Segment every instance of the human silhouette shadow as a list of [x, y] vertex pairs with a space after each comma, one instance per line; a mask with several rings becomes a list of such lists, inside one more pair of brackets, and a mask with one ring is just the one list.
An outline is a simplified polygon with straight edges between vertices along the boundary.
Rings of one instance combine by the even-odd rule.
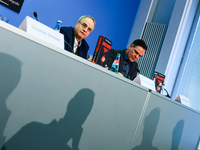
[[152, 110], [148, 116], [147, 115], [144, 121], [144, 127], [143, 132], [142, 141], [140, 145], [133, 148], [132, 150], [158, 150], [158, 148], [153, 146], [152, 143], [156, 130], [159, 120], [160, 116], [160, 109], [158, 108], [156, 108]]
[[6, 136], [5, 138], [3, 135], [4, 131], [11, 112], [7, 107], [6, 105], [6, 101], [9, 96], [17, 86], [20, 80], [21, 76], [21, 67], [22, 63], [16, 58], [10, 55], [4, 53], [0, 53], [0, 147], [4, 144]]
[[[10, 139], [9, 139], [1, 149], [2, 150], [76, 150], [80, 149], [78, 148], [80, 140], [83, 130], [82, 126], [92, 109], [94, 101], [94, 97], [95, 95], [93, 91], [89, 89], [85, 88], [86, 89], [81, 89], [70, 101], [67, 106], [67, 110], [63, 118], [62, 118], [58, 121], [54, 120], [48, 124], [45, 124], [37, 122], [32, 122], [24, 126]], [[71, 138], [72, 140], [72, 146], [70, 147], [67, 143]]]
[[183, 119], [178, 122], [177, 123], [173, 131], [172, 138], [172, 143], [171, 150], [179, 150], [179, 146], [183, 131], [185, 122]]

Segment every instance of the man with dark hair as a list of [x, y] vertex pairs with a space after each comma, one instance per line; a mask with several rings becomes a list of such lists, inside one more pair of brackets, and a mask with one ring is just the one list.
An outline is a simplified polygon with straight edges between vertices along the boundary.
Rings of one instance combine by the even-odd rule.
[[119, 63], [119, 67], [118, 74], [125, 77], [130, 79], [133, 80], [137, 75], [138, 65], [136, 61], [137, 60], [144, 54], [147, 49], [147, 45], [146, 44], [143, 40], [139, 39], [136, 39], [127, 49], [121, 50], [117, 50], [111, 49], [109, 53], [109, 54], [105, 68], [109, 70], [116, 57], [118, 53], [121, 54], [120, 60]]
[[89, 46], [85, 40], [86, 37], [94, 30], [95, 24], [95, 20], [93, 17], [86, 15], [82, 16], [81, 16], [76, 23], [75, 27], [61, 27], [60, 32], [61, 33], [64, 35], [65, 49], [66, 50], [71, 52], [83, 58], [87, 59], [87, 55], [89, 48]]

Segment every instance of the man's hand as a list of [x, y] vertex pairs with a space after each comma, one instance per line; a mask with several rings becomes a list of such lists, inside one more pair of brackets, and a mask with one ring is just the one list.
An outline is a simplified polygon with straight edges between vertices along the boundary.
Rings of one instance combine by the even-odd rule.
[[123, 77], [123, 74], [119, 72], [117, 74]]
[[105, 68], [106, 69], [108, 70], [108, 67], [106, 63]]

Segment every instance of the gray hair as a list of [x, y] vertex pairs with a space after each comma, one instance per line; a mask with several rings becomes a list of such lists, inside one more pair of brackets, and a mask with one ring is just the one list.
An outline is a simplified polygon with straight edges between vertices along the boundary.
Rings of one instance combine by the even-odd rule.
[[84, 15], [82, 16], [77, 20], [80, 22], [83, 20], [81, 19], [88, 18], [89, 18], [93, 20], [94, 24], [95, 27], [96, 22], [94, 18], [91, 16], [88, 15]]

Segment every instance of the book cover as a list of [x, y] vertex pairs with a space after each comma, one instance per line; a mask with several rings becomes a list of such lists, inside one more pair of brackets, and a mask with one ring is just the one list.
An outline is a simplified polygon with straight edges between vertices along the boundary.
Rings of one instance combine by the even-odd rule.
[[155, 88], [158, 93], [161, 93], [162, 87], [164, 84], [165, 75], [155, 71], [153, 79], [155, 84]]
[[106, 59], [107, 61], [108, 54], [111, 48], [112, 44], [112, 43], [109, 39], [104, 36], [100, 35], [98, 40], [97, 43], [93, 56], [92, 62], [100, 65], [104, 67], [105, 67]]

